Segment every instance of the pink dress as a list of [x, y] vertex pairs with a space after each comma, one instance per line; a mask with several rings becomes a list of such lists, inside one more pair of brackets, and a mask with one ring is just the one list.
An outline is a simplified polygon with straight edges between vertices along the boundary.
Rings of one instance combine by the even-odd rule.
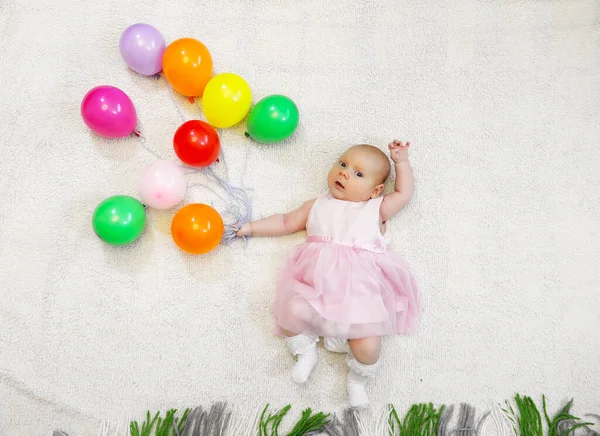
[[407, 263], [402, 257], [388, 250], [388, 239], [380, 232], [380, 208], [383, 197], [363, 202], [338, 201], [328, 193], [314, 202], [307, 221], [307, 241], [293, 249], [286, 258], [278, 276], [273, 311], [278, 327], [292, 332], [350, 339], [397, 334], [407, 334], [415, 331], [421, 304], [416, 283]]

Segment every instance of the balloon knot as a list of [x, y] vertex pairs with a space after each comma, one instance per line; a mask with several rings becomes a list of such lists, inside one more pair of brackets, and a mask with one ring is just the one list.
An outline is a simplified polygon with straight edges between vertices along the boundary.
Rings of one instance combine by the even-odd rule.
[[220, 163], [220, 161], [217, 157], [216, 162], [219, 163]]
[[250, 137], [250, 134], [247, 132], [246, 132], [243, 134], [247, 137]]
[[193, 97], [189, 97], [189, 102], [192, 104], [196, 103], [195, 102], [195, 98]]
[[141, 133], [139, 130], [134, 130], [133, 133], [136, 137], [140, 137]]

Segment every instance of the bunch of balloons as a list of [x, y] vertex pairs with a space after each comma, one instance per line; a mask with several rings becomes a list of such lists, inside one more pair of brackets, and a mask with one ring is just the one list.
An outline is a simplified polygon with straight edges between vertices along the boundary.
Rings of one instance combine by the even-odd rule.
[[[145, 76], [157, 76], [160, 72], [175, 90], [191, 100], [202, 97], [202, 108], [207, 121], [191, 120], [182, 124], [174, 133], [173, 148], [179, 160], [190, 166], [199, 168], [208, 167], [217, 161], [221, 150], [220, 138], [215, 128], [227, 128], [238, 124], [248, 115], [246, 135], [260, 143], [276, 143], [289, 138], [296, 130], [299, 119], [298, 108], [290, 98], [278, 94], [266, 96], [252, 107], [252, 92], [247, 82], [237, 74], [223, 73], [213, 76], [213, 64], [210, 52], [202, 42], [192, 38], [181, 38], [168, 45], [158, 30], [151, 25], [140, 23], [127, 27], [120, 39], [120, 54], [131, 70]], [[133, 242], [142, 234], [146, 224], [146, 207], [170, 210], [181, 203], [188, 188], [183, 169], [174, 162], [158, 159], [145, 167], [138, 180], [139, 201], [131, 196], [119, 195], [108, 198], [99, 204], [93, 214], [93, 229], [100, 239], [112, 245], [124, 245]], [[107, 138], [122, 138], [133, 134], [139, 136], [135, 106], [125, 92], [113, 86], [103, 85], [92, 89], [85, 95], [81, 104], [81, 115], [86, 125], [95, 133]], [[208, 253], [220, 243], [224, 230], [223, 219], [217, 211], [208, 205], [195, 203], [186, 205], [177, 211], [172, 221], [171, 232], [174, 241], [184, 251], [194, 254]]]

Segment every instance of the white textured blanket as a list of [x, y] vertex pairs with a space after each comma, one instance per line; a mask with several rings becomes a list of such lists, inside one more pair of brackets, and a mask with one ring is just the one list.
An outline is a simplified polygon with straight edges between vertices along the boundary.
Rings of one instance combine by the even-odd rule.
[[[202, 40], [212, 53], [216, 72], [233, 71], [248, 80], [256, 100], [278, 92], [293, 98], [300, 110], [300, 127], [291, 141], [268, 146], [252, 144], [243, 135], [244, 127], [220, 131], [230, 181], [253, 189], [254, 218], [289, 210], [323, 191], [326, 172], [337, 154], [353, 143], [368, 142], [384, 147], [393, 138], [411, 141], [417, 191], [411, 203], [391, 224], [394, 246], [412, 264], [426, 307], [417, 336], [386, 340], [380, 377], [368, 388], [376, 408], [392, 402], [400, 411], [417, 402], [448, 404], [466, 401], [484, 409], [522, 392], [539, 400], [546, 393], [552, 411], [573, 396], [576, 415], [600, 411], [600, 268], [600, 23], [600, 6], [596, 0], [407, 2], [304, 1], [300, 2], [252, 1], [57, 0], [52, 2], [4, 0], [0, 7], [0, 419], [8, 435], [45, 435], [57, 427], [72, 435], [96, 434], [102, 419], [141, 419], [146, 412], [226, 401], [250, 409], [270, 403], [277, 408], [291, 402], [296, 419], [304, 406], [334, 412], [344, 409], [346, 369], [342, 358], [319, 349], [320, 361], [308, 385], [298, 388], [290, 380], [291, 356], [271, 331], [270, 302], [280, 259], [303, 235], [236, 243], [200, 257], [184, 255], [169, 237], [172, 212], [149, 211], [147, 231], [137, 243], [120, 249], [103, 244], [92, 232], [91, 215], [98, 202], [114, 194], [136, 195], [136, 182], [142, 168], [154, 159], [135, 138], [107, 141], [91, 133], [78, 114], [82, 96], [95, 85], [110, 84], [122, 89], [133, 99], [148, 146], [165, 158], [174, 159], [172, 137], [182, 118], [203, 117], [198, 109], [177, 95], [173, 101], [165, 83], [131, 73], [118, 54], [120, 32], [136, 21], [157, 26], [168, 42], [187, 36]], [[223, 204], [209, 191], [198, 186], [189, 190], [185, 201]], [[189, 175], [189, 183], [206, 183], [200, 175]]]

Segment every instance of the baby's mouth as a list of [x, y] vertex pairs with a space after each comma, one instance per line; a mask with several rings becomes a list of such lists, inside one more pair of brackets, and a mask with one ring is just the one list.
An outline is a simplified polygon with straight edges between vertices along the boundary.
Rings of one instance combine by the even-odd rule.
[[340, 190], [344, 190], [346, 188], [338, 181], [336, 181], [335, 184], [336, 188]]

